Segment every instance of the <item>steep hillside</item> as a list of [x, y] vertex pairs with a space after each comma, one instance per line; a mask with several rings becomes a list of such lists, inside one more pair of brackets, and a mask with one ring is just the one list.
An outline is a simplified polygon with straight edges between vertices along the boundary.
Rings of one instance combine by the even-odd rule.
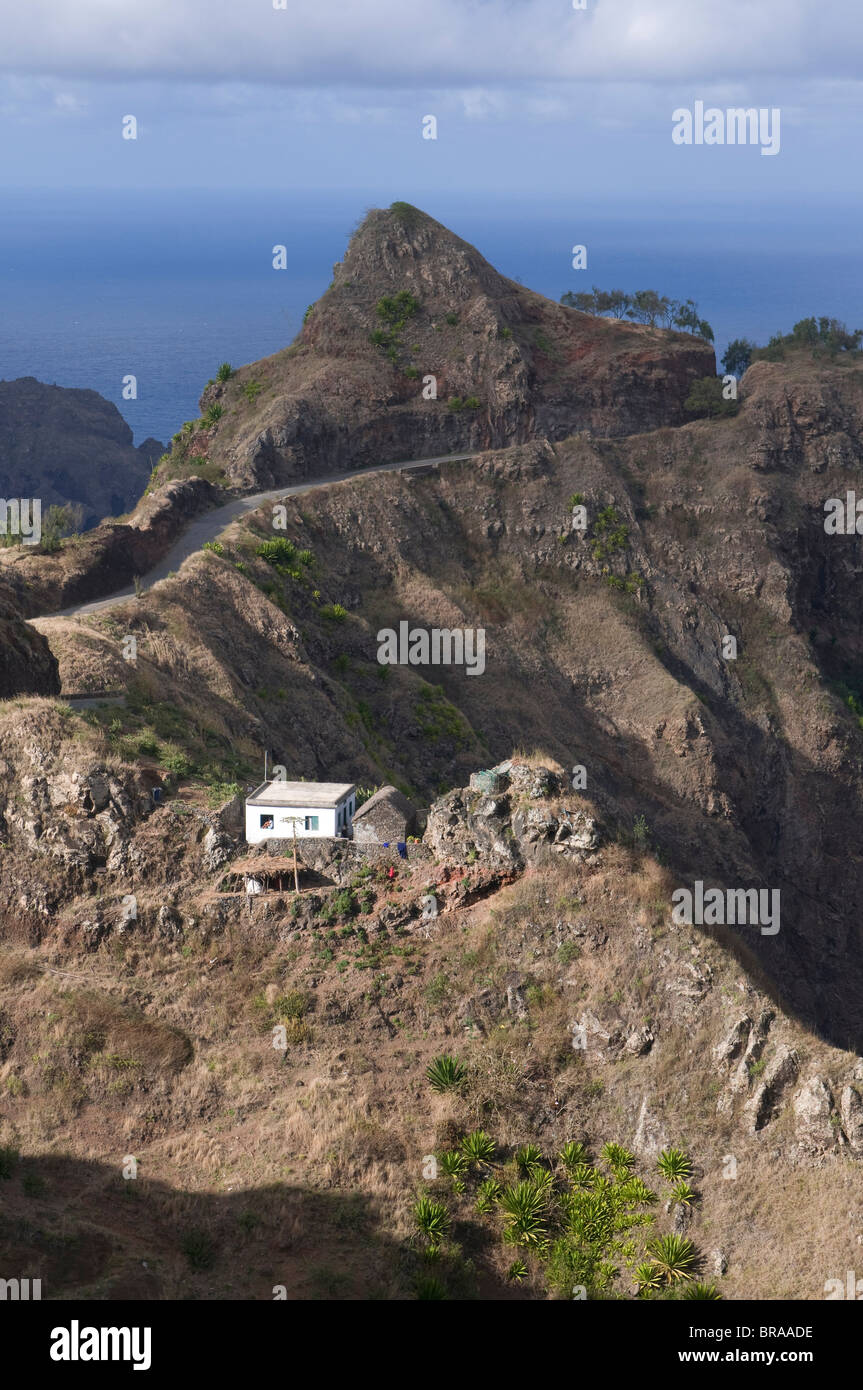
[[94, 391], [60, 387], [26, 377], [11, 381], [0, 381], [0, 495], [5, 498], [41, 498], [43, 515], [50, 505], [81, 504], [84, 528], [94, 527], [105, 517], [123, 514], [137, 502], [164, 447], [152, 438], [134, 448], [132, 431], [114, 405]]
[[[131, 685], [136, 701], [177, 706], [231, 742], [234, 771], [210, 758], [221, 781], [255, 776], [254, 750], [264, 747], [306, 776], [399, 782], [427, 796], [521, 744], [586, 767], [590, 792], [623, 827], [644, 816], [654, 842], [684, 882], [698, 880], [782, 890], [782, 928], [774, 937], [750, 930], [729, 933], [761, 966], [786, 1004], [842, 1047], [861, 1043], [863, 982], [854, 903], [860, 899], [860, 857], [854, 850], [863, 751], [858, 713], [860, 627], [854, 610], [855, 540], [825, 534], [823, 501], [852, 487], [860, 463], [860, 371], [761, 364], [749, 371], [740, 416], [612, 442], [581, 437], [554, 445], [539, 442], [417, 476], [390, 475], [323, 489], [288, 507], [288, 536], [306, 559], [274, 567], [256, 553], [273, 528], [273, 509], [225, 533], [222, 554], [206, 552], [140, 602], [74, 626], [57, 619], [38, 622], [57, 655], [67, 690]], [[377, 633], [404, 620], [426, 626], [485, 628], [486, 671], [379, 665]], [[590, 521], [586, 533], [570, 530], [572, 494], [583, 496]], [[127, 631], [140, 637], [137, 667], [120, 658], [120, 639]], [[738, 642], [736, 660], [722, 656], [728, 635]], [[136, 704], [129, 730], [147, 721]]]
[[[247, 513], [142, 596], [93, 614], [36, 618], [29, 627], [57, 660], [62, 693], [113, 692], [113, 704], [76, 707], [26, 694], [0, 705], [0, 1247], [33, 1272], [67, 1240], [71, 1273], [53, 1269], [56, 1288], [90, 1297], [566, 1297], [576, 1275], [565, 1229], [587, 1156], [620, 1183], [627, 1172], [653, 1186], [655, 1230], [693, 1239], [700, 1273], [730, 1297], [823, 1298], [825, 1282], [854, 1267], [863, 1154], [863, 635], [856, 606], [860, 538], [825, 529], [825, 502], [854, 492], [863, 465], [863, 366], [791, 351], [742, 378], [738, 414], [677, 424], [677, 389], [666, 382], [659, 425], [628, 434], [625, 414], [604, 413], [602, 431], [558, 434], [551, 382], [533, 359], [519, 408], [493, 397], [507, 445], [413, 472], [378, 473], [317, 488]], [[398, 786], [429, 812], [422, 842], [391, 852], [321, 845], [303, 848], [301, 896], [242, 892], [242, 793], [260, 779], [264, 751], [292, 776]], [[450, 234], [404, 212], [377, 214], [357, 234], [337, 282], [359, 323], [351, 371], [395, 371], [367, 334], [382, 281], [350, 300], [358, 281], [387, 274], [440, 319], [435, 249]], [[246, 486], [318, 467], [300, 438], [276, 442], [301, 392], [244, 401], [255, 417], [248, 440], [240, 428], [242, 374], [223, 383], [210, 464]], [[485, 633], [482, 661], [472, 667], [381, 660], [383, 633], [407, 626]], [[21, 608], [93, 591], [92, 565], [75, 574], [70, 550], [10, 566]], [[141, 508], [150, 523], [133, 529], [149, 554], [219, 492], [204, 480], [172, 482]], [[350, 341], [333, 289], [311, 314], [284, 377], [337, 360]], [[540, 1219], [549, 1258], [502, 1239], [512, 1216], [482, 1181], [543, 1186]], [[771, 912], [758, 920], [679, 920], [681, 889], [763, 894]], [[447, 253], [478, 314], [529, 303], [467, 248]], [[573, 332], [607, 336], [608, 398], [632, 344], [676, 351], [676, 340], [566, 313]], [[437, 1257], [425, 1259], [413, 1212], [419, 1194], [445, 1205], [449, 1231]], [[656, 1172], [661, 1150], [679, 1146], [691, 1165], [676, 1196]], [[393, 448], [416, 436], [417, 401], [392, 401]], [[456, 1154], [465, 1136], [482, 1127], [495, 1149], [464, 1168]], [[609, 1290], [633, 1296], [638, 1279], [625, 1260]], [[485, 337], [477, 361], [527, 339]], [[447, 1053], [465, 1069], [435, 1091]], [[129, 1155], [140, 1158], [140, 1178], [121, 1171]]]
[[[210, 384], [201, 399], [202, 420], [177, 437], [161, 478], [205, 468], [244, 488], [261, 487], [372, 463], [497, 447], [542, 436], [557, 440], [581, 430], [598, 435], [619, 435], [684, 420], [683, 404], [693, 380], [715, 372], [714, 351], [701, 339], [622, 322], [601, 320], [554, 303], [501, 276], [476, 250], [429, 216], [404, 203], [369, 213], [354, 235], [326, 293], [311, 309], [295, 344], [272, 357], [242, 368], [229, 380]], [[435, 378], [436, 399], [424, 398], [430, 376]]]

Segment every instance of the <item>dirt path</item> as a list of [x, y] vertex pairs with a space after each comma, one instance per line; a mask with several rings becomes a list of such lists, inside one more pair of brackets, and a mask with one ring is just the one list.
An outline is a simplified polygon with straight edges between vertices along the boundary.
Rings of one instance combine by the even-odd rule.
[[[205, 542], [214, 539], [232, 522], [266, 502], [308, 493], [323, 487], [382, 472], [413, 469], [455, 460], [476, 457], [476, 452], [461, 452], [420, 460], [383, 464], [325, 478], [318, 478], [236, 499], [196, 519], [166, 553], [156, 566], [139, 580], [139, 591], [144, 591], [180, 568], [183, 562], [202, 547]], [[135, 597], [136, 589], [130, 586], [105, 598], [75, 605], [48, 616], [67, 617], [96, 612]]]

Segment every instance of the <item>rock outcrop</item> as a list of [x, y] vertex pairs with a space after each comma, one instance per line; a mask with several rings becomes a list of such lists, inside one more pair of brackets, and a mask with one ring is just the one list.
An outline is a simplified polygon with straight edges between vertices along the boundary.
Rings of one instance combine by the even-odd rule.
[[683, 405], [694, 379], [715, 373], [715, 355], [704, 339], [591, 316], [553, 302], [500, 275], [475, 248], [417, 208], [395, 203], [390, 209], [370, 212], [354, 235], [326, 293], [311, 310], [295, 343], [280, 353], [241, 369], [230, 381], [209, 386], [200, 400], [202, 412], [217, 404], [224, 412], [214, 426], [174, 446], [171, 466], [183, 465], [187, 453], [203, 453], [237, 485], [256, 487], [377, 463], [499, 447], [536, 438], [561, 439], [579, 431], [602, 436], [617, 436], [685, 421]]
[[51, 504], [78, 503], [83, 508], [83, 527], [90, 528], [106, 517], [122, 514], [135, 505], [164, 446], [152, 438], [135, 448], [132, 431], [115, 406], [95, 391], [50, 385], [30, 376], [11, 381], [0, 381], [0, 497], [41, 498], [43, 516]]
[[472, 787], [453, 791], [438, 799], [429, 810], [424, 841], [439, 858], [466, 863], [482, 861], [506, 872], [522, 870], [526, 863], [554, 854], [577, 862], [600, 847], [600, 833], [594, 816], [577, 804], [580, 798], [574, 793], [566, 793], [567, 782], [560, 774], [548, 768], [509, 761], [492, 770], [493, 777], [503, 790], [494, 796]]
[[0, 663], [0, 701], [18, 695], [52, 695], [60, 692], [60, 681], [57, 661], [44, 637], [20, 618], [19, 614], [11, 604], [0, 598], [0, 645], [2, 652]]

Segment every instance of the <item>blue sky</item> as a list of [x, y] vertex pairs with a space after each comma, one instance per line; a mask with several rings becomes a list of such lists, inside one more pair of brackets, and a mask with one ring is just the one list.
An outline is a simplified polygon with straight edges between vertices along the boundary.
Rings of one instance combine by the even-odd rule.
[[[265, 0], [29, 0], [21, 6], [3, 0], [3, 43], [0, 55], [0, 178], [6, 188], [264, 188], [353, 191], [367, 203], [404, 197], [421, 204], [436, 194], [522, 199], [621, 209], [645, 218], [701, 209], [735, 218], [753, 211], [829, 204], [853, 210], [860, 202], [859, 152], [863, 130], [863, 5], [857, 0], [587, 0], [583, 12], [566, 0], [288, 0], [284, 10]], [[770, 160], [751, 147], [676, 147], [671, 140], [671, 112], [696, 100], [718, 106], [780, 107], [782, 115], [782, 153]], [[422, 117], [437, 116], [438, 140], [422, 140]], [[138, 140], [121, 139], [122, 117], [137, 118]]]

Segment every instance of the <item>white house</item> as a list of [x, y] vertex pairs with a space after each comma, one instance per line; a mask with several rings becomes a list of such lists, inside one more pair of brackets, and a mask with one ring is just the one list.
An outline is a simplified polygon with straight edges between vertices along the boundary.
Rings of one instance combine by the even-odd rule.
[[352, 820], [356, 804], [356, 785], [352, 784], [277, 781], [263, 782], [245, 801], [246, 839], [248, 844], [255, 844], [270, 838], [291, 839], [295, 833], [297, 838], [350, 837], [352, 832]]

